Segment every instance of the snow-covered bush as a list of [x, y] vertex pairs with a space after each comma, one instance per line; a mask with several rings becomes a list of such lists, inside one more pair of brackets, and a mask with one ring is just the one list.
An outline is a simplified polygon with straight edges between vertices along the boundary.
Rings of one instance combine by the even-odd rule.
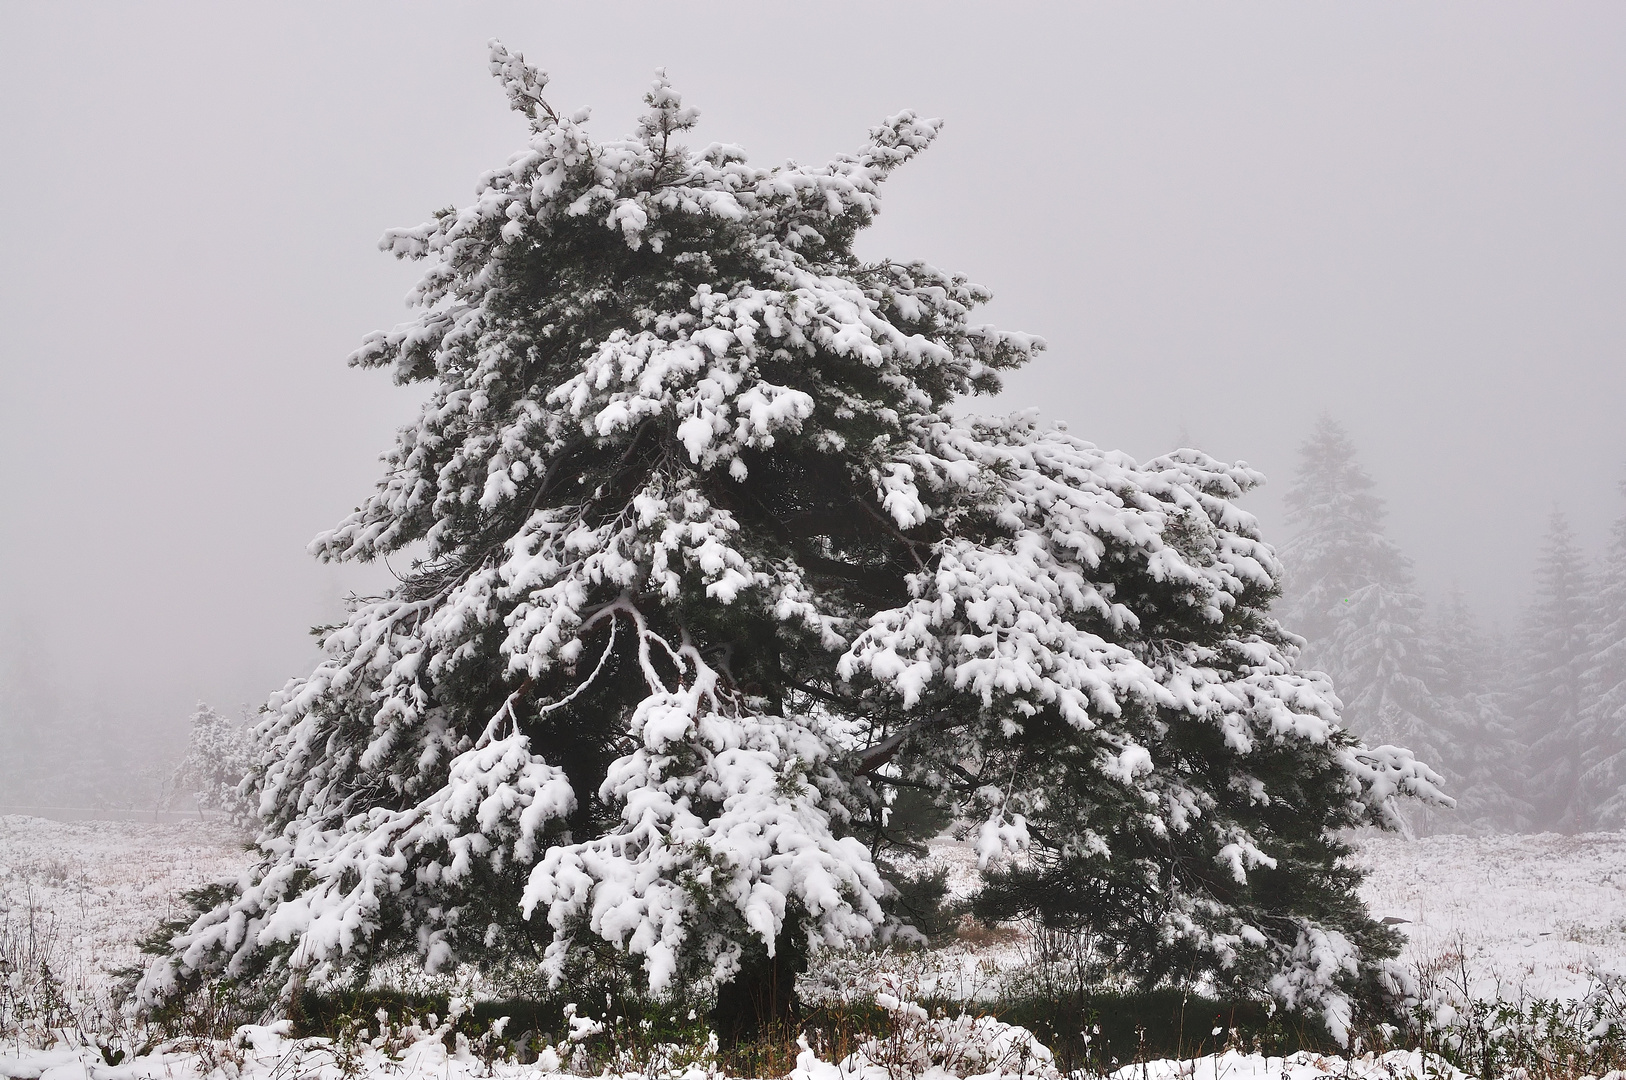
[[1570, 999], [1540, 998], [1489, 999], [1472, 993], [1468, 952], [1461, 943], [1416, 972], [1415, 986], [1409, 987], [1412, 999], [1402, 1044], [1440, 1055], [1468, 1073], [1482, 1077], [1520, 1077], [1529, 1080], [1563, 1080], [1583, 1076], [1601, 1077], [1626, 1069], [1626, 978], [1596, 972], [1586, 992]]
[[914, 1080], [921, 1077], [960, 1078], [967, 1080], [1058, 1080], [1060, 1075], [1050, 1050], [1027, 1029], [1000, 1021], [990, 1016], [962, 1012], [954, 1016], [930, 1014], [925, 1008], [903, 996], [903, 983], [895, 974], [883, 973], [874, 999], [890, 1019], [888, 1034], [865, 1041], [856, 1052], [835, 1065], [820, 1060], [804, 1036], [792, 1080]]
[[85, 975], [83, 957], [74, 956], [76, 942], [63, 933], [60, 921], [52, 912], [36, 907], [31, 894], [22, 905], [7, 905], [5, 892], [0, 892], [0, 1043], [24, 1047], [49, 1047], [71, 1032], [74, 1039], [106, 1047], [128, 1041], [129, 1019], [120, 1014], [118, 996]]
[[70, 1003], [55, 966], [56, 960], [56, 927], [53, 917], [30, 907], [17, 916], [7, 909], [0, 917], [0, 1039], [15, 1040], [24, 1045], [40, 1045], [42, 1040], [49, 1040], [51, 1030], [71, 1021]]

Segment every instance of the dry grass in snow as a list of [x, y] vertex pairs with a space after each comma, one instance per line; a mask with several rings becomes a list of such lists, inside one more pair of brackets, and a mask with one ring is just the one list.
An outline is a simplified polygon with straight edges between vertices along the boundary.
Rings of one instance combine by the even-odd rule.
[[224, 825], [201, 822], [181, 824], [82, 821], [60, 822], [30, 817], [0, 816], [0, 941], [7, 956], [26, 955], [47, 961], [66, 994], [78, 995], [81, 1008], [105, 1008], [106, 991], [114, 973], [143, 961], [136, 943], [163, 918], [183, 911], [185, 891], [240, 872], [249, 859], [242, 836]]
[[[1376, 916], [1397, 919], [1408, 940], [1405, 958], [1437, 983], [1467, 982], [1473, 996], [1508, 1001], [1580, 997], [1599, 975], [1626, 975], [1626, 833], [1576, 836], [1433, 837], [1413, 842], [1383, 835], [1358, 838], [1355, 856], [1370, 873], [1362, 894]], [[250, 861], [242, 838], [224, 825], [206, 823], [61, 822], [0, 816], [0, 942], [14, 957], [23, 944], [42, 951], [81, 1016], [105, 1015], [113, 973], [142, 961], [136, 942], [160, 919], [183, 910], [186, 890], [238, 874]], [[479, 1060], [453, 1038], [424, 1038], [391, 1054], [362, 1045], [345, 1048], [320, 1040], [289, 1041], [264, 1028], [237, 1046], [202, 1055], [168, 1046], [113, 1068], [94, 1046], [28, 1052], [15, 1042], [0, 1054], [0, 1078], [59, 1080], [190, 1080], [227, 1065], [230, 1077], [287, 1080], [292, 1064], [309, 1080], [430, 1074], [442, 1078], [536, 1075], [536, 1067]], [[1032, 942], [1017, 930], [986, 937], [973, 936], [933, 953], [852, 958], [849, 967], [828, 963], [820, 976], [826, 990], [862, 993], [881, 966], [910, 968], [911, 990], [970, 1000], [997, 994], [1003, 975], [1031, 960]], [[1195, 1062], [1150, 1062], [1126, 1070], [1119, 1080], [1222, 1080], [1397, 1077], [1453, 1074], [1443, 1063], [1400, 1053], [1349, 1061], [1302, 1054], [1287, 1059], [1228, 1053]], [[963, 896], [976, 886], [974, 858], [964, 843], [936, 841], [926, 861], [947, 868], [952, 892]], [[800, 1080], [835, 1076], [836, 1066], [804, 1057]], [[688, 1072], [712, 1075], [696, 1064]]]

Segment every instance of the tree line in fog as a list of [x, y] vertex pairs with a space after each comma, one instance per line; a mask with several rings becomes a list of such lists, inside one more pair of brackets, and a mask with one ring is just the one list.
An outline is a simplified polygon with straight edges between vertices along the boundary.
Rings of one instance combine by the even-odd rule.
[[1304, 661], [1329, 673], [1343, 705], [1343, 723], [1370, 743], [1393, 743], [1410, 748], [1444, 774], [1458, 803], [1455, 812], [1419, 811], [1413, 823], [1420, 832], [1558, 831], [1612, 830], [1626, 827], [1626, 512], [1616, 520], [1601, 559], [1587, 557], [1562, 513], [1554, 511], [1533, 569], [1534, 588], [1514, 629], [1504, 633], [1485, 632], [1458, 590], [1430, 604], [1417, 583], [1409, 557], [1385, 534], [1385, 508], [1349, 437], [1335, 421], [1324, 417], [1300, 449], [1298, 474], [1288, 495], [1290, 537], [1280, 549], [1289, 574], [1277, 611], [1285, 625], [1305, 638]]

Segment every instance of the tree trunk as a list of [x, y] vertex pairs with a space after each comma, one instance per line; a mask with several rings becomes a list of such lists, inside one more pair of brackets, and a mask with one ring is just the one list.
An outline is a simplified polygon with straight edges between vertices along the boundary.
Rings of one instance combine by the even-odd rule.
[[800, 1018], [795, 992], [796, 977], [807, 967], [807, 939], [799, 918], [788, 912], [786, 922], [776, 940], [772, 958], [760, 940], [754, 939], [742, 958], [740, 969], [733, 980], [719, 988], [712, 1024], [723, 1047], [734, 1047], [751, 1041], [764, 1032], [792, 1024]]

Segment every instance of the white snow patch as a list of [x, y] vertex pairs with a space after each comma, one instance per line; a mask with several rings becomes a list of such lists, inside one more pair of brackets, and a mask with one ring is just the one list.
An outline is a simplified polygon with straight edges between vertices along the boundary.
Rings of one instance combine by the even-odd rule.
[[145, 961], [136, 944], [164, 919], [184, 912], [184, 892], [217, 880], [234, 879], [252, 860], [242, 833], [218, 822], [155, 824], [124, 821], [53, 821], [35, 817], [0, 816], [0, 925], [23, 929], [32, 917], [35, 934], [50, 935], [52, 969], [68, 990], [94, 995], [104, 993], [116, 971]]
[[1375, 917], [1408, 920], [1397, 924], [1409, 940], [1401, 959], [1440, 978], [1457, 978], [1465, 969], [1472, 997], [1513, 1001], [1541, 998], [1574, 999], [1583, 995], [1598, 975], [1626, 975], [1626, 832], [1559, 835], [1439, 836], [1410, 841], [1394, 836], [1368, 836], [1356, 840], [1356, 861], [1370, 873], [1360, 892]]

